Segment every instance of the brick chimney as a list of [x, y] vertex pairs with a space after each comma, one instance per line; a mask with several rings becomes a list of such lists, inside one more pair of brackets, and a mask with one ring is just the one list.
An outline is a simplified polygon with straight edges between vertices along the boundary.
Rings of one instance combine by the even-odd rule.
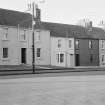
[[40, 22], [41, 20], [41, 11], [38, 7], [37, 5], [36, 10], [36, 15], [35, 20], [36, 22]]
[[89, 22], [88, 30], [91, 31], [92, 31], [92, 21]]

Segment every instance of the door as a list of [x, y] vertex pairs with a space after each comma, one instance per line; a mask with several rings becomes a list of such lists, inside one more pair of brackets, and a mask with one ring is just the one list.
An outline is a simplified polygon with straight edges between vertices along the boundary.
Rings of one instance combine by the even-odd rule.
[[76, 54], [75, 58], [76, 66], [80, 66], [80, 58], [79, 54]]
[[26, 63], [26, 48], [21, 48], [21, 63], [27, 64]]

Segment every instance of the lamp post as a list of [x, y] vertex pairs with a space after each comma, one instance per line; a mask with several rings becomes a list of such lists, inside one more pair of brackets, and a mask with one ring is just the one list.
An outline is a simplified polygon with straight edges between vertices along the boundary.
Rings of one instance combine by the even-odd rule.
[[34, 28], [35, 24], [35, 15], [37, 14], [33, 14], [37, 12], [35, 12], [36, 10], [36, 6], [35, 2], [32, 2], [32, 64], [33, 74], [35, 74], [35, 47], [34, 43], [35, 37], [34, 36], [35, 32], [34, 34], [34, 30], [35, 26]]
[[35, 40], [35, 36], [34, 38], [35, 32], [34, 34], [35, 27], [35, 23], [36, 9], [36, 5], [35, 1], [33, 1], [29, 4], [28, 5], [28, 11], [31, 11], [32, 17], [32, 66], [33, 74], [35, 74], [35, 44], [34, 46], [35, 42], [34, 44]]
[[[32, 64], [33, 74], [35, 74], [35, 33], [34, 33], [36, 21], [35, 22], [36, 14], [36, 9], [38, 5], [38, 1], [34, 2], [36, 1], [32, 1], [32, 3], [30, 4], [28, 4], [29, 10], [33, 11], [32, 12]], [[40, 0], [40, 3], [44, 3], [44, 0]]]

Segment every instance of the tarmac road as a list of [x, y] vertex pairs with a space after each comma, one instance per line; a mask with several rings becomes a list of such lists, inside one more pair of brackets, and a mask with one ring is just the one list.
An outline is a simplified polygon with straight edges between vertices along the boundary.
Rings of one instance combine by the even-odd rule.
[[45, 75], [41, 77], [33, 75], [29, 75], [25, 77], [21, 75], [21, 77], [13, 79], [14, 78], [7, 79], [9, 78], [1, 79], [0, 80], [0, 105], [105, 105], [105, 75], [77, 75], [71, 76], [67, 73], [64, 75], [46, 77]]

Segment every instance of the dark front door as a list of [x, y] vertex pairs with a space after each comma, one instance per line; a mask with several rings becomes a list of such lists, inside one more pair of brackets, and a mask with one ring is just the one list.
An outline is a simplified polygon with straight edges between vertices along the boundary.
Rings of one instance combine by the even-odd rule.
[[76, 66], [80, 66], [80, 61], [79, 58], [80, 60], [79, 54], [76, 54], [75, 58]]
[[26, 48], [21, 48], [21, 63], [27, 64], [26, 63]]

